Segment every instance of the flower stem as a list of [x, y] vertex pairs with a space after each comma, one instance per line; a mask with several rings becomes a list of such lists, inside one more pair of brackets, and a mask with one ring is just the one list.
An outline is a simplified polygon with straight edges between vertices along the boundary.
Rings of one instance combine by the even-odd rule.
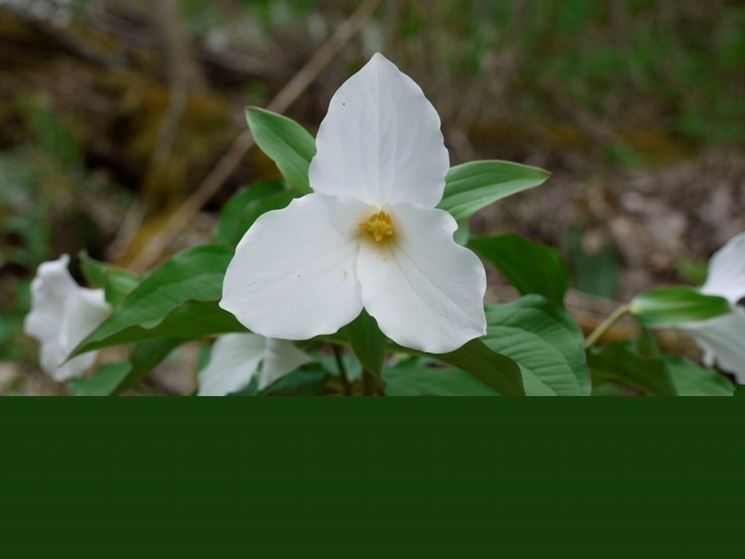
[[591, 347], [604, 335], [624, 316], [630, 311], [630, 304], [624, 304], [619, 307], [609, 316], [587, 337], [584, 343], [585, 350]]
[[372, 373], [366, 369], [363, 369], [362, 375], [363, 387], [363, 391], [366, 396], [374, 396], [379, 395], [379, 382], [377, 376]]
[[352, 395], [352, 390], [348, 375], [345, 366], [343, 362], [343, 357], [341, 348], [335, 344], [331, 344], [332, 349], [334, 354], [340, 377], [344, 390], [344, 394], [348, 396]]

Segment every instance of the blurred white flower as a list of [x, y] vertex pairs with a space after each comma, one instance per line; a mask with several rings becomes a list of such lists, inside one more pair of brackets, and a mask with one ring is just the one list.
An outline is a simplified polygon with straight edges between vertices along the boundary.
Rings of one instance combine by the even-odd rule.
[[706, 282], [701, 288], [701, 292], [726, 298], [732, 306], [731, 313], [708, 320], [686, 324], [683, 329], [692, 335], [705, 352], [704, 361], [707, 366], [712, 366], [716, 363], [720, 368], [734, 374], [739, 384], [745, 384], [745, 308], [738, 306], [739, 300], [745, 297], [745, 231], [733, 238], [712, 257], [709, 266], [709, 272]]
[[198, 396], [221, 396], [238, 391], [246, 387], [255, 375], [258, 375], [258, 386], [260, 390], [265, 388], [281, 377], [295, 370], [303, 364], [310, 362], [310, 358], [290, 342], [283, 340], [272, 339], [249, 333], [250, 334], [228, 334], [218, 337], [213, 346], [209, 363], [199, 374]]
[[364, 307], [377, 321], [381, 330], [399, 345], [434, 353], [446, 353], [485, 333], [486, 322], [483, 307], [486, 279], [483, 265], [473, 253], [452, 240], [457, 225], [452, 216], [436, 207], [442, 197], [449, 163], [437, 113], [417, 84], [383, 56], [376, 53], [371, 60], [336, 91], [316, 137], [317, 152], [310, 166], [309, 178], [313, 193], [293, 201], [287, 208], [262, 215], [241, 240], [225, 276], [221, 305], [250, 330], [269, 337], [296, 340], [334, 332], [357, 317]]
[[108, 316], [111, 310], [110, 306], [106, 303], [103, 290], [82, 288], [77, 284], [68, 271], [69, 255], [63, 255], [57, 260], [43, 263], [39, 266], [36, 276], [31, 284], [31, 310], [24, 320], [24, 332], [40, 342], [40, 363], [43, 370], [56, 381], [65, 381], [81, 375], [95, 363], [96, 352], [85, 353], [65, 362], [70, 352]]

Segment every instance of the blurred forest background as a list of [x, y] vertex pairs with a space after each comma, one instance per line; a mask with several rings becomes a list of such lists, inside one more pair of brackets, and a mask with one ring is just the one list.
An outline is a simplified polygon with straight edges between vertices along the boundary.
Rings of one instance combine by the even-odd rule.
[[[86, 248], [91, 255], [141, 272], [169, 253], [208, 240], [220, 205], [240, 187], [278, 174], [272, 162], [251, 146], [243, 111], [246, 105], [269, 106], [299, 121], [314, 133], [336, 88], [374, 52], [380, 50], [419, 83], [439, 112], [453, 163], [480, 158], [506, 159], [544, 167], [554, 174], [546, 185], [485, 209], [473, 222], [473, 233], [515, 232], [560, 248], [576, 278], [568, 307], [588, 329], [605, 313], [638, 289], [670, 281], [701, 282], [710, 253], [745, 227], [745, 2], [732, 0], [261, 0], [0, 0], [0, 393], [53, 393], [63, 391], [36, 371], [36, 344], [22, 335], [21, 324], [29, 303], [29, 283], [39, 262]], [[189, 391], [164, 372], [153, 390]], [[511, 296], [495, 274], [489, 296], [501, 300]]]

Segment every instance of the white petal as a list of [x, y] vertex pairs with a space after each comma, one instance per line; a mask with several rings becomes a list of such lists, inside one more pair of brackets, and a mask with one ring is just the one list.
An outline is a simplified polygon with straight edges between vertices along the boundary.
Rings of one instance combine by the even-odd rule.
[[701, 289], [703, 293], [725, 297], [733, 304], [737, 303], [739, 299], [745, 297], [745, 231], [733, 238], [714, 254], [710, 261], [708, 278]]
[[486, 326], [483, 304], [486, 282], [485, 270], [479, 259], [469, 250], [455, 243], [452, 236], [457, 227], [455, 220], [447, 212], [404, 203], [391, 209], [396, 235], [396, 241], [389, 245], [380, 245], [370, 241], [361, 243], [358, 264], [358, 275], [362, 289], [362, 298], [366, 309], [377, 321], [382, 331], [395, 342], [406, 347], [433, 353], [445, 353], [456, 349], [469, 340], [484, 334]]
[[43, 370], [53, 379], [58, 382], [63, 382], [81, 376], [94, 365], [98, 352], [94, 351], [80, 355], [68, 361], [66, 361], [71, 349], [54, 343], [50, 344], [46, 344], [41, 347], [40, 364]]
[[266, 339], [256, 334], [227, 334], [217, 338], [212, 348], [209, 364], [199, 374], [199, 382], [198, 395], [205, 396], [223, 396], [240, 390], [246, 387], [257, 372], [260, 361], [265, 357]]
[[25, 321], [25, 332], [40, 342], [40, 363], [43, 370], [55, 380], [63, 381], [80, 376], [95, 363], [96, 351], [84, 354], [65, 362], [70, 352], [110, 314], [110, 308], [105, 299], [103, 290], [82, 288], [77, 285], [66, 269], [70, 258], [65, 255], [56, 261], [48, 262], [41, 265], [32, 284], [32, 309]]
[[358, 251], [357, 226], [369, 212], [369, 208], [354, 199], [344, 199], [316, 194], [311, 194], [292, 201], [287, 208], [265, 213], [254, 224], [240, 242], [226, 272], [220, 306], [233, 314], [247, 329], [265, 336], [291, 340], [308, 339], [317, 335], [332, 333], [355, 318], [361, 311], [362, 305], [355, 267]]
[[63, 317], [67, 299], [78, 287], [68, 270], [69, 256], [65, 254], [56, 260], [42, 263], [39, 267], [35, 277], [31, 283], [31, 309], [24, 322], [24, 329], [25, 333], [43, 343], [55, 339], [59, 329], [59, 324]]
[[372, 205], [379, 206], [404, 202], [416, 202], [428, 207], [435, 207], [442, 197], [445, 179], [449, 166], [449, 158], [440, 129], [439, 116], [418, 85], [378, 52], [362, 69], [347, 80], [332, 97], [327, 114], [320, 126], [316, 140], [317, 152], [310, 165], [309, 176], [310, 183], [315, 192], [336, 195], [353, 196]]
[[306, 354], [289, 341], [269, 338], [266, 345], [266, 351], [259, 379], [259, 389], [265, 388], [281, 377], [295, 370], [302, 365], [312, 361], [307, 354]]
[[722, 369], [735, 375], [738, 384], [745, 384], [745, 309], [741, 307], [735, 307], [732, 313], [704, 321], [687, 324], [683, 329], [691, 334], [705, 352], [704, 362], [710, 366], [715, 362]]

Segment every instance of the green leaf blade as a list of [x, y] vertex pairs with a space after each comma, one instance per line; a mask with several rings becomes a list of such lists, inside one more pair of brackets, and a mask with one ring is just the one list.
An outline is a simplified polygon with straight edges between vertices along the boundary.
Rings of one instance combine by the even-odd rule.
[[174, 348], [183, 343], [183, 339], [157, 339], [135, 344], [127, 361], [102, 365], [95, 370], [92, 375], [86, 378], [72, 380], [68, 385], [71, 394], [75, 396], [106, 396], [119, 393], [123, 390], [132, 386], [145, 376], [169, 354]]
[[633, 342], [619, 342], [599, 348], [592, 348], [587, 354], [588, 364], [594, 377], [601, 381], [611, 381], [630, 386], [651, 395], [660, 396], [676, 396], [676, 390], [665, 363], [657, 356], [641, 355]]
[[177, 307], [156, 324], [149, 325], [145, 327], [132, 325], [99, 339], [86, 340], [85, 345], [80, 346], [80, 353], [112, 346], [165, 338], [176, 338], [182, 341], [229, 333], [247, 332], [246, 328], [238, 322], [234, 316], [219, 307], [216, 301], [201, 302], [197, 301], [188, 301]]
[[491, 349], [480, 339], [473, 339], [455, 351], [444, 354], [428, 355], [450, 364], [468, 373], [503, 396], [525, 396], [525, 391], [519, 366], [510, 358]]
[[505, 234], [500, 236], [472, 238], [467, 245], [483, 258], [498, 268], [521, 295], [538, 294], [559, 306], [563, 306], [563, 301], [570, 284], [569, 272], [558, 251], [548, 246], [533, 242], [515, 234]]
[[241, 190], [231, 197], [221, 210], [218, 222], [215, 229], [214, 238], [215, 243], [224, 244], [235, 247], [249, 228], [260, 216], [269, 211], [285, 208], [294, 197], [293, 193], [287, 190], [281, 181], [265, 181], [254, 184], [247, 188]]
[[635, 296], [630, 303], [630, 312], [643, 324], [648, 327], [665, 327], [676, 326], [691, 322], [706, 320], [731, 312], [731, 307], [728, 301], [722, 297], [703, 294], [696, 289], [682, 286], [675, 286], [651, 289]]
[[308, 176], [308, 169], [311, 161], [316, 151], [315, 140], [300, 124], [282, 115], [256, 107], [251, 107], [246, 110], [246, 118], [252, 133], [257, 144], [268, 157], [273, 160], [291, 188], [303, 195], [311, 192]]
[[448, 172], [443, 198], [438, 207], [448, 212], [459, 222], [466, 220], [479, 210], [501, 199], [516, 193], [539, 186], [545, 182], [551, 174], [546, 171], [535, 167], [500, 160], [486, 160], [466, 163], [452, 167]]
[[81, 264], [81, 269], [86, 280], [90, 285], [104, 289], [106, 301], [113, 306], [117, 305], [139, 284], [139, 279], [125, 270], [121, 268], [96, 260], [89, 256], [85, 251], [81, 251], [78, 256]]
[[343, 329], [348, 338], [355, 354], [367, 371], [377, 376], [380, 376], [383, 366], [387, 341], [385, 336], [380, 330], [375, 319], [363, 310], [359, 317]]
[[[224, 273], [233, 254], [232, 248], [220, 245], [205, 245], [181, 252], [164, 263], [143, 279], [140, 283], [126, 298], [110, 317], [80, 343], [71, 356], [103, 347], [137, 341], [151, 336], [142, 333], [167, 323], [160, 337], [173, 337], [180, 329], [188, 329], [189, 335], [210, 334], [204, 330], [212, 323], [206, 319], [211, 315], [217, 320], [222, 316], [216, 303], [221, 297]], [[165, 321], [172, 313], [176, 313], [176, 319]], [[199, 307], [200, 303], [214, 303]], [[206, 315], [200, 317], [199, 310]], [[212, 315], [205, 314], [211, 310]]]
[[574, 321], [564, 312], [539, 295], [530, 295], [512, 302], [499, 305], [486, 305], [487, 333], [483, 339], [486, 346], [514, 360], [521, 367], [527, 395], [555, 395], [570, 396], [589, 395], [591, 391], [591, 382], [585, 359], [582, 334]]
[[411, 360], [393, 367], [383, 370], [383, 379], [385, 383], [385, 392], [387, 396], [500, 396], [498, 392], [473, 376], [463, 371], [453, 368], [433, 367]]
[[681, 396], [734, 396], [736, 387], [729, 379], [714, 370], [703, 368], [686, 359], [677, 356], [664, 355], [660, 357], [667, 367], [671, 379], [677, 394]]
[[132, 367], [131, 363], [126, 361], [124, 362], [101, 364], [93, 373], [90, 377], [72, 380], [67, 384], [71, 395], [76, 396], [107, 396], [113, 393], [118, 385], [120, 384], [130, 371]]

